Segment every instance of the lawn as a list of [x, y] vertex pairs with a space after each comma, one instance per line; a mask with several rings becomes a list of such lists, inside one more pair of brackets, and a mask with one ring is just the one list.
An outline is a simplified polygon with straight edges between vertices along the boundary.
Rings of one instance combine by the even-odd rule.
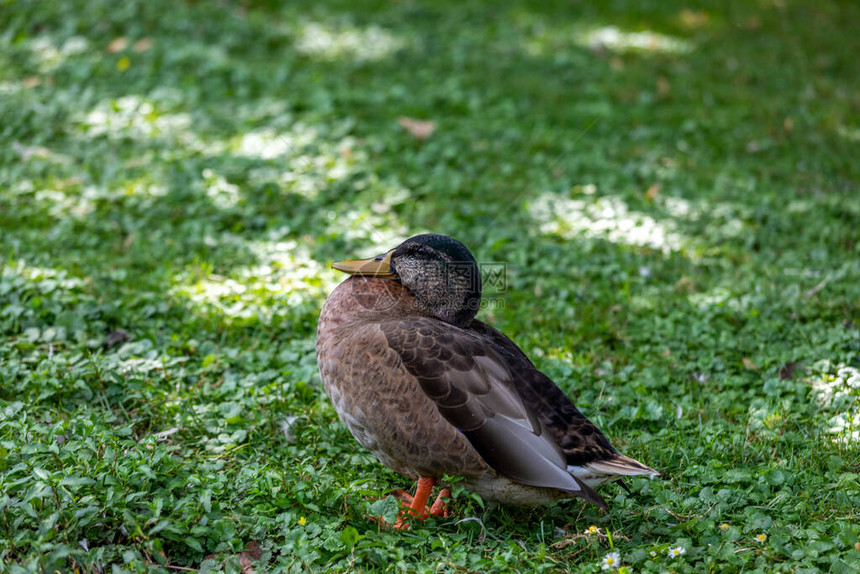
[[[828, 0], [543, 2], [481, 2], [68, 1], [1, 0], [0, 19], [0, 572], [238, 572], [242, 571], [599, 572], [611, 552], [624, 572], [860, 572], [860, 160], [860, 4]], [[392, 512], [393, 498], [372, 502], [408, 482], [378, 463], [349, 436], [321, 388], [315, 357], [315, 325], [324, 298], [344, 276], [330, 269], [331, 260], [374, 254], [427, 230], [453, 235], [505, 277], [487, 286], [482, 318], [511, 336], [623, 452], [662, 472], [662, 480], [629, 480], [632, 493], [604, 486], [609, 512], [576, 500], [529, 510], [492, 506], [455, 487], [452, 517], [429, 520], [404, 533], [381, 529], [364, 514]]]

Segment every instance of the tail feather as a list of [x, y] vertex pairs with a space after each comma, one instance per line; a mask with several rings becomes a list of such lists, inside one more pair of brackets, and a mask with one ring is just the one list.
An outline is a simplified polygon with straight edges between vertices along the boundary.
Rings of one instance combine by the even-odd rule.
[[570, 464], [567, 468], [569, 473], [592, 488], [596, 488], [605, 483], [615, 481], [628, 476], [660, 476], [657, 471], [633, 459], [616, 452], [611, 458], [603, 460], [585, 463], [580, 466]]
[[658, 472], [651, 468], [629, 457], [616, 453], [613, 457], [605, 460], [591, 462], [583, 465], [594, 473], [615, 476], [638, 476], [642, 475], [655, 476], [659, 476]]

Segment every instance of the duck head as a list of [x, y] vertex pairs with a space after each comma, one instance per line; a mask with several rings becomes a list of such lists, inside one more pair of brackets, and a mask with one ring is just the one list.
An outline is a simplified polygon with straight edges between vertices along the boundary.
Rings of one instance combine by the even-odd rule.
[[467, 326], [474, 318], [480, 306], [481, 296], [481, 277], [476, 261], [470, 252], [462, 243], [448, 236], [437, 234], [422, 234], [410, 238], [387, 252], [369, 259], [340, 261], [332, 263], [332, 268], [354, 275], [394, 279], [400, 282], [414, 296], [416, 304], [423, 313], [458, 326]]

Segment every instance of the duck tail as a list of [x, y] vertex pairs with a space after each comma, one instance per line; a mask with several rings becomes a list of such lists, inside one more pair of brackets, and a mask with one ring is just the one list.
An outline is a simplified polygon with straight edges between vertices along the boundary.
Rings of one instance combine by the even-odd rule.
[[616, 452], [613, 456], [607, 459], [588, 463], [584, 466], [593, 472], [600, 475], [616, 476], [620, 477], [625, 476], [641, 476], [645, 475], [655, 477], [660, 475], [660, 473], [649, 467], [631, 458]]

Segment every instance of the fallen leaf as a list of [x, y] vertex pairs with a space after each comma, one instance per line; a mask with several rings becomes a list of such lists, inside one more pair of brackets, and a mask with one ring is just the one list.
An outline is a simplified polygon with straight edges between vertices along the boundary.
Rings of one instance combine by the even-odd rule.
[[258, 560], [262, 557], [263, 552], [256, 541], [250, 541], [247, 546], [245, 551], [238, 554], [239, 559], [242, 570], [242, 574], [253, 574], [254, 570], [252, 567], [252, 562]]
[[134, 44], [132, 48], [134, 52], [138, 53], [143, 52], [148, 50], [152, 47], [153, 43], [151, 38], [147, 37], [139, 40]]
[[742, 24], [746, 27], [750, 29], [756, 30], [760, 28], [762, 24], [761, 18], [757, 16], [751, 16]]
[[115, 346], [123, 343], [131, 339], [131, 335], [126, 331], [120, 328], [118, 328], [109, 334], [106, 339], [104, 345], [105, 350], [108, 350]]
[[780, 380], [792, 380], [795, 378], [794, 375], [797, 370], [803, 366], [800, 363], [788, 362], [779, 369], [778, 373]]
[[[236, 554], [239, 560], [241, 568], [241, 574], [254, 574], [254, 570], [252, 566], [252, 562], [261, 559], [263, 552], [257, 543], [258, 542], [252, 540], [247, 545], [244, 551]], [[204, 557], [204, 561], [209, 560], [216, 560], [218, 555], [213, 553]]]
[[30, 76], [22, 79], [22, 85], [26, 88], [30, 89], [39, 86], [41, 83], [41, 78], [34, 76]]
[[108, 44], [107, 49], [107, 53], [115, 53], [123, 50], [127, 47], [128, 43], [127, 38], [123, 37], [117, 37]]
[[647, 190], [645, 195], [647, 200], [652, 201], [655, 199], [660, 192], [662, 186], [658, 183], [653, 183]]
[[660, 76], [657, 80], [657, 89], [658, 95], [662, 98], [667, 98], [670, 94], [670, 84], [668, 80], [664, 77]]
[[674, 286], [674, 290], [677, 292], [685, 292], [691, 294], [696, 292], [696, 288], [694, 280], [686, 276], [682, 276], [676, 283]]
[[685, 8], [681, 11], [679, 16], [682, 24], [686, 27], [691, 28], [698, 28], [708, 24], [710, 18], [706, 12], [689, 10]]
[[751, 360], [748, 358], [744, 357], [742, 360], [743, 365], [745, 369], [750, 370], [758, 371], [759, 369], [757, 365]]
[[137, 238], [137, 234], [133, 233], [129, 233], [123, 241], [122, 248], [123, 252], [127, 252], [131, 248], [135, 242]]
[[437, 126], [435, 122], [422, 120], [417, 120], [403, 116], [399, 116], [398, 121], [399, 125], [417, 139], [422, 141], [428, 139], [435, 131]]

